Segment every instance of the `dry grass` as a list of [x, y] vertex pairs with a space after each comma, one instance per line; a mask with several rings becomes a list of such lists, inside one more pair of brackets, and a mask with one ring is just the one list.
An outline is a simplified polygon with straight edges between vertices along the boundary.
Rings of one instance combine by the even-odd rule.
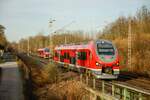
[[57, 82], [59, 73], [57, 66], [52, 63], [49, 63], [49, 64], [45, 66], [44, 71], [44, 73], [48, 75], [49, 81], [49, 83], [53, 83]]
[[127, 56], [128, 54], [127, 50], [128, 46], [128, 42], [127, 38], [121, 39], [122, 38], [118, 38], [113, 41], [117, 46], [118, 49], [121, 62], [120, 64], [123, 68], [127, 68], [130, 71], [136, 72], [144, 74], [150, 75], [150, 66], [149, 68], [150, 64], [150, 34], [137, 34], [132, 37], [132, 68], [129, 68], [127, 65], [127, 61], [128, 57]]
[[[35, 61], [31, 61], [26, 64], [31, 65], [27, 67], [22, 61], [18, 61], [18, 64], [24, 73], [23, 77], [24, 76], [29, 76], [26, 78], [28, 81], [30, 73], [28, 72], [30, 72], [28, 68], [32, 68], [31, 69], [32, 87], [29, 88], [32, 88], [32, 94], [36, 96], [38, 100], [90, 100], [89, 94], [85, 89], [85, 85], [81, 83], [78, 81], [76, 80], [79, 80], [78, 74], [76, 74], [72, 72], [67, 72], [62, 70], [60, 71], [55, 64], [51, 63], [43, 67], [39, 67], [38, 64], [35, 63]], [[35, 59], [30, 59], [33, 60]], [[27, 61], [26, 59], [25, 61]], [[33, 64], [34, 63], [36, 64]]]
[[127, 60], [128, 58], [126, 57], [128, 56], [127, 53], [128, 48], [127, 50], [128, 46], [127, 42], [128, 40], [126, 38], [122, 39], [123, 38], [118, 38], [113, 41], [113, 42], [117, 47], [119, 55], [120, 60], [120, 64], [121, 68], [126, 68], [127, 64]]
[[63, 81], [59, 83], [51, 85], [48, 85], [44, 88], [42, 88], [38, 89], [37, 93], [39, 100], [90, 100], [88, 96], [89, 96], [89, 94], [84, 88], [85, 86], [81, 83], [78, 81], [73, 80], [69, 81]]
[[32, 68], [32, 78], [35, 86], [40, 87], [41, 87], [46, 84], [56, 83], [54, 82], [56, 82], [58, 78], [57, 79], [58, 73], [58, 71], [55, 65], [53, 64], [49, 64], [44, 67], [42, 68], [34, 68], [36, 67]]
[[33, 68], [32, 70], [33, 74], [32, 74], [34, 85], [36, 85], [36, 88], [34, 89], [34, 93], [37, 97], [40, 100], [89, 100], [88, 93], [85, 89], [83, 84], [76, 80], [71, 79], [71, 77], [76, 77], [77, 75], [70, 72], [63, 73], [59, 72], [58, 68], [53, 64], [51, 63], [47, 65], [41, 70], [37, 69], [38, 68]]
[[132, 59], [132, 63], [133, 69], [131, 70], [146, 74], [149, 74], [150, 76], [150, 66], [149, 68], [150, 64], [150, 34], [138, 34], [134, 37], [132, 53], [133, 55]]
[[47, 74], [42, 70], [40, 70], [36, 68], [32, 68], [32, 79], [35, 87], [43, 86], [45, 84], [49, 82], [49, 78]]

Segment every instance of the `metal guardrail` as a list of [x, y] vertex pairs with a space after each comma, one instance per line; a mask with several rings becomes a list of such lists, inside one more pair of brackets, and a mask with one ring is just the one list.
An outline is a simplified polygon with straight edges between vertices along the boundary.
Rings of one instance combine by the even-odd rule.
[[[93, 78], [91, 84], [89, 84], [89, 78], [90, 77], [86, 76], [84, 81], [83, 79], [83, 76], [81, 73], [80, 77], [80, 81], [84, 83], [88, 86], [90, 87], [85, 89], [87, 90], [101, 98], [103, 100], [121, 100], [119, 99], [124, 100], [150, 100], [150, 93], [146, 91], [139, 89], [129, 86], [119, 83], [115, 83], [113, 80], [112, 82], [103, 80], [99, 81], [101, 83], [98, 85], [96, 85], [96, 80], [97, 79]], [[95, 100], [97, 100], [96, 98]], [[92, 86], [89, 86], [90, 85]]]

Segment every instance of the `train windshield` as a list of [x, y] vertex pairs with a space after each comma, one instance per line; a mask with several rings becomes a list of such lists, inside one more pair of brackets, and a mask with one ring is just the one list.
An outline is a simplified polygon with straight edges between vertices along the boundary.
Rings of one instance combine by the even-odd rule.
[[49, 52], [51, 51], [47, 48], [45, 48], [45, 52]]
[[114, 55], [115, 53], [114, 48], [112, 44], [107, 42], [100, 42], [102, 43], [98, 43], [97, 46], [97, 50], [99, 55]]

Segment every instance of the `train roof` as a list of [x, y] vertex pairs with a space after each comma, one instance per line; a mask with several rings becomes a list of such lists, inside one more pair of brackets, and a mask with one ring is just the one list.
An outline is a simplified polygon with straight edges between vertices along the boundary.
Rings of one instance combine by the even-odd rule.
[[68, 44], [62, 45], [55, 47], [55, 50], [59, 50], [66, 49], [64, 50], [70, 49], [74, 50], [79, 49], [89, 49], [93, 47], [95, 43], [103, 43], [101, 42], [113, 43], [110, 41], [101, 39], [101, 40], [92, 41], [84, 43], [76, 44]]
[[44, 48], [40, 48], [36, 51], [42, 51], [43, 49]]
[[93, 41], [81, 43], [75, 44], [68, 44], [62, 45], [55, 47], [55, 50], [67, 49], [65, 50], [70, 49], [74, 50], [79, 49], [89, 49], [94, 46], [95, 43], [101, 43], [106, 42], [112, 44], [112, 42], [107, 40], [101, 39], [99, 40]]
[[36, 51], [42, 51], [47, 49], [50, 50], [49, 48], [40, 48]]
[[77, 43], [79, 44], [68, 44], [57, 46], [56, 45], [55, 50], [67, 49], [65, 50], [69, 49], [76, 50], [74, 49], [79, 49], [83, 48], [81, 49], [85, 48], [83, 49], [88, 48], [88, 44], [86, 43], [79, 43], [81, 44]]

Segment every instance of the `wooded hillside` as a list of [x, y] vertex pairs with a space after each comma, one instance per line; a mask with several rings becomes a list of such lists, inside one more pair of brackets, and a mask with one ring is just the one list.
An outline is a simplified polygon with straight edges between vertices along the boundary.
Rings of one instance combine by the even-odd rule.
[[[126, 17], [122, 16], [120, 17], [115, 21], [106, 26], [102, 32], [100, 33], [99, 34], [99, 39], [106, 39], [111, 40], [116, 44], [119, 51], [119, 53], [121, 57], [121, 66], [125, 68], [127, 68], [133, 71], [145, 73], [150, 75], [150, 69], [149, 71], [150, 61], [150, 9], [149, 9], [145, 6], [142, 7], [142, 8], [138, 10], [135, 16]], [[132, 68], [128, 68], [127, 64], [128, 56], [127, 58], [128, 50], [128, 40], [129, 22], [131, 19], [131, 29], [132, 39], [131, 43], [132, 51]]]

